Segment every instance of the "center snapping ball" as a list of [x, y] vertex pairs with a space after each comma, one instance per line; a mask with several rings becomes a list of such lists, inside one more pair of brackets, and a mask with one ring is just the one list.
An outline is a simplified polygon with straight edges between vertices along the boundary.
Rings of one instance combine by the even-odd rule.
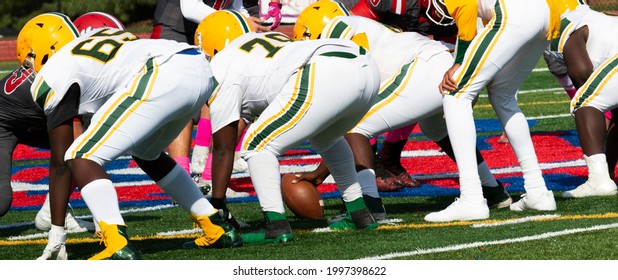
[[299, 218], [310, 219], [318, 219], [324, 217], [324, 204], [321, 195], [315, 186], [310, 182], [302, 180], [296, 183], [291, 183], [295, 176], [293, 173], [283, 174], [281, 181], [281, 190], [283, 199], [288, 208]]

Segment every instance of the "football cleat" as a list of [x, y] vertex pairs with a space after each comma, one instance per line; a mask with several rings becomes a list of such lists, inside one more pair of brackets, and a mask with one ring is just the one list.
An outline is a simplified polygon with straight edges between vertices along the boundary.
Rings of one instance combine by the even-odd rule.
[[483, 199], [480, 201], [467, 201], [456, 198], [454, 202], [445, 209], [440, 211], [427, 214], [424, 218], [425, 221], [430, 222], [445, 222], [458, 221], [481, 220], [489, 218], [489, 208], [487, 205], [487, 200]]
[[284, 214], [275, 212], [264, 212], [265, 221], [263, 226], [259, 229], [255, 231], [241, 235], [245, 243], [250, 244], [281, 243], [292, 241], [294, 238], [290, 225]]
[[482, 188], [484, 197], [487, 201], [489, 209], [499, 209], [507, 207], [512, 204], [512, 199], [504, 187], [501, 182], [498, 181], [498, 186], [494, 187], [483, 186]]
[[553, 211], [557, 209], [554, 197], [552, 191], [546, 191], [541, 194], [537, 195], [523, 194], [520, 200], [510, 205], [510, 209], [514, 211], [521, 211], [530, 209], [534, 210], [549, 211]]
[[573, 190], [567, 191], [563, 193], [563, 197], [568, 198], [577, 198], [595, 196], [609, 196], [616, 195], [618, 192], [616, 184], [610, 177], [607, 162], [603, 161], [593, 161], [590, 157], [583, 155], [588, 168], [588, 180]]
[[124, 225], [108, 224], [103, 221], [99, 221], [99, 226], [101, 229], [100, 235], [106, 247], [103, 251], [89, 258], [89, 260], [142, 260], [142, 255], [138, 248], [131, 242], [127, 233], [127, 226]]
[[371, 230], [377, 228], [378, 224], [367, 207], [362, 209], [350, 212], [347, 212], [345, 218], [337, 222], [335, 222], [329, 225], [329, 228], [336, 231], [358, 229], [362, 229]]
[[[67, 212], [65, 219], [65, 229], [70, 232], [85, 232], [87, 231], [94, 232], [96, 227], [94, 223], [89, 221], [79, 219], [74, 217], [71, 212]], [[46, 199], [43, 205], [35, 217], [34, 223], [36, 228], [43, 231], [49, 231], [51, 228], [51, 216], [49, 200], [49, 195], [47, 195]]]
[[243, 245], [243, 241], [236, 229], [225, 220], [226, 213], [222, 210], [219, 210], [209, 216], [194, 216], [195, 224], [202, 229], [204, 234], [195, 240], [183, 244], [183, 248], [228, 248], [239, 247]]
[[[372, 197], [367, 195], [363, 195], [363, 200], [365, 204], [371, 213], [375, 221], [378, 222], [386, 219], [386, 210], [382, 202], [382, 199], [378, 197], [379, 198]], [[341, 214], [330, 218], [326, 221], [328, 225], [341, 221], [347, 217], [347, 211], [344, 205], [341, 211]]]

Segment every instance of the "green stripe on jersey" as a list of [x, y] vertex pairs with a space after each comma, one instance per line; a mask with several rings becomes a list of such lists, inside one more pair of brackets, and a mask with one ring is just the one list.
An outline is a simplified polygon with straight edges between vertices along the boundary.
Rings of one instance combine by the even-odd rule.
[[110, 114], [104, 117], [101, 121], [103, 123], [94, 134], [85, 144], [76, 151], [75, 158], [81, 158], [86, 154], [88, 154], [110, 131], [110, 130], [118, 126], [117, 123], [122, 119], [124, 115], [131, 113], [131, 107], [143, 98], [148, 88], [155, 69], [152, 57], [146, 64], [146, 73], [141, 77], [140, 77], [135, 91], [131, 93], [131, 95], [126, 96]]
[[293, 120], [296, 115], [298, 115], [302, 108], [304, 103], [306, 103], [309, 97], [309, 93], [311, 92], [311, 68], [315, 66], [311, 64], [306, 64], [300, 71], [301, 78], [298, 90], [298, 96], [294, 99], [290, 108], [279, 117], [266, 126], [263, 130], [256, 134], [248, 145], [248, 150], [253, 150], [280, 128], [286, 126], [289, 122]]
[[500, 4], [502, 1], [496, 1], [495, 10], [495, 15], [496, 19], [493, 25], [490, 30], [480, 43], [478, 49], [474, 53], [469, 65], [466, 66], [465, 72], [456, 90], [450, 92], [449, 94], [454, 96], [467, 84], [469, 83], [471, 78], [477, 67], [480, 67], [480, 63], [482, 59], [487, 52], [487, 50], [491, 44], [496, 38], [497, 35], [503, 26], [501, 25], [505, 24], [503, 10]]
[[615, 56], [612, 61], [607, 64], [603, 68], [596, 71], [598, 74], [595, 75], [590, 83], [586, 88], [585, 91], [577, 100], [574, 107], [574, 110], [579, 108], [582, 104], [596, 92], [599, 86], [618, 65], [618, 56]]

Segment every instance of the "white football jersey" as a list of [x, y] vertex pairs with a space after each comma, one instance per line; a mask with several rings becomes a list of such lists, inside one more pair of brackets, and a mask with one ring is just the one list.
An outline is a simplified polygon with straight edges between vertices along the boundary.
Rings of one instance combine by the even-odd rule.
[[592, 10], [588, 5], [583, 5], [578, 7], [573, 11], [564, 14], [561, 24], [561, 33], [559, 37], [553, 40], [550, 45], [550, 50], [562, 53], [564, 46], [572, 33], [581, 27], [588, 26], [589, 32], [588, 39], [586, 43], [586, 49], [595, 70], [606, 61], [614, 56], [618, 53], [618, 17], [608, 15]]
[[254, 117], [262, 112], [279, 93], [290, 77], [297, 72], [299, 68], [309, 63], [313, 56], [329, 53], [347, 54], [357, 56], [365, 51], [352, 41], [335, 39], [323, 40], [301, 41], [295, 42], [287, 36], [279, 32], [257, 33], [252, 32], [237, 38], [213, 57], [210, 64], [215, 78], [219, 84], [208, 101], [211, 111], [212, 132], [216, 132], [224, 126], [241, 118], [250, 122]]
[[373, 20], [364, 17], [354, 16], [341, 16], [333, 19], [326, 25], [321, 34], [321, 38], [340, 38], [354, 41], [368, 50], [371, 55], [376, 61], [379, 67], [382, 81], [391, 77], [399, 72], [402, 66], [409, 63], [418, 57], [427, 60], [434, 55], [448, 50], [443, 44], [418, 33], [414, 32], [396, 32], [382, 24]]
[[170, 56], [183, 50], [197, 47], [186, 44], [167, 40], [137, 40], [136, 36], [128, 32], [115, 29], [105, 29], [94, 30], [68, 43], [49, 59], [38, 74], [31, 88], [31, 92], [35, 101], [44, 110], [46, 115], [50, 115], [64, 97], [71, 85], [78, 84], [81, 91], [78, 114], [83, 115], [90, 115], [97, 111], [115, 91], [128, 83], [140, 70], [148, 59], [153, 58], [160, 64], [164, 63]]

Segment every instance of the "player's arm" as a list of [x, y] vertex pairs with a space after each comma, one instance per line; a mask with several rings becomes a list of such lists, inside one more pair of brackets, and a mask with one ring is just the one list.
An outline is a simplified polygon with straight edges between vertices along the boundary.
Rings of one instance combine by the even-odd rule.
[[295, 177], [297, 177], [291, 182], [294, 183], [301, 181], [308, 181], [317, 186], [323, 182], [330, 174], [329, 170], [324, 162], [320, 162], [320, 163], [317, 168], [313, 171], [309, 172], [299, 172], [295, 173]]
[[66, 215], [66, 209], [72, 189], [71, 178], [71, 174], [67, 164], [64, 160], [64, 155], [72, 143], [74, 138], [73, 131], [73, 118], [77, 115], [79, 102], [80, 90], [78, 84], [73, 84], [58, 105], [51, 113], [47, 114], [48, 133], [50, 144], [50, 164], [49, 179], [50, 197], [52, 217], [52, 224], [59, 226], [64, 226], [64, 219]]
[[212, 152], [212, 194], [213, 199], [224, 199], [225, 195], [231, 176], [238, 136], [238, 125], [241, 120], [240, 114], [242, 101], [242, 88], [238, 85], [227, 86], [224, 81], [214, 91], [208, 103], [210, 109], [213, 134], [212, 143], [213, 147]]
[[580, 88], [589, 78], [593, 71], [593, 66], [587, 51], [586, 49], [586, 45], [588, 34], [588, 26], [581, 27], [572, 33], [563, 48], [563, 56], [567, 67], [568, 73], [575, 87]]

